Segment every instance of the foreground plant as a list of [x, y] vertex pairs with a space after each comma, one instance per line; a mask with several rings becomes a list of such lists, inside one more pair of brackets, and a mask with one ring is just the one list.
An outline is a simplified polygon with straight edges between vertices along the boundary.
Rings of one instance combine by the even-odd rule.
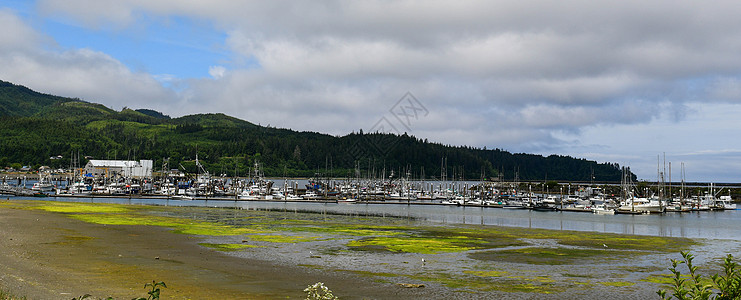
[[134, 300], [152, 300], [159, 299], [160, 297], [160, 291], [161, 293], [160, 287], [164, 288], [168, 288], [164, 282], [158, 282], [152, 281], [152, 283], [146, 283], [144, 287], [146, 288], [149, 287], [152, 289], [148, 292], [149, 297], [145, 298], [143, 297], [137, 298], [132, 299]]
[[340, 298], [334, 296], [332, 291], [321, 282], [316, 283], [308, 286], [303, 292], [307, 292], [307, 300], [335, 300]]
[[716, 274], [711, 277], [713, 281], [719, 289], [718, 299], [741, 299], [741, 270], [737, 270], [738, 264], [733, 261], [733, 256], [729, 253], [724, 261], [724, 274], [720, 275]]
[[[715, 299], [719, 300], [734, 299], [741, 299], [741, 271], [737, 269], [738, 265], [733, 260], [733, 256], [729, 253], [724, 261], [724, 274], [721, 275], [715, 274], [711, 276], [712, 284], [704, 284], [702, 276], [697, 271], [697, 267], [692, 264], [694, 257], [688, 251], [681, 252], [683, 259], [679, 260], [671, 259], [672, 265], [669, 269], [673, 273], [672, 292], [672, 296], [667, 296], [667, 290], [660, 289], [657, 293], [662, 299], [666, 300], [674, 298], [681, 300], [696, 300]], [[678, 270], [678, 266], [683, 264], [686, 265], [689, 272], [689, 275], [684, 275]]]
[[0, 300], [25, 300], [28, 298], [24, 297], [17, 297], [12, 294], [8, 291], [3, 289], [0, 289]]

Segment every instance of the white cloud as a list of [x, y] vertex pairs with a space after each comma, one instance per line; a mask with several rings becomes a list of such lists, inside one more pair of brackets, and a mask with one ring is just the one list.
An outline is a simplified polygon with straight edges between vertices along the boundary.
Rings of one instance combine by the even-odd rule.
[[226, 68], [222, 66], [211, 66], [209, 69], [209, 75], [210, 75], [215, 79], [219, 79], [223, 77], [226, 71]]
[[[664, 147], [684, 148], [690, 143], [681, 138], [646, 137], [639, 142], [629, 136], [640, 131], [651, 132], [656, 123], [680, 127], [693, 122], [697, 103], [738, 103], [741, 98], [741, 37], [735, 30], [741, 27], [741, 7], [734, 1], [716, 1], [711, 4], [691, 1], [487, 1], [335, 1], [307, 2], [282, 0], [250, 1], [40, 0], [37, 7], [48, 16], [69, 18], [94, 29], [117, 31], [175, 17], [203, 20], [227, 34], [225, 49], [232, 51], [232, 60], [215, 63], [208, 71], [211, 78], [175, 78], [133, 72], [107, 54], [85, 49], [42, 50], [41, 42], [48, 39], [11, 14], [0, 14], [0, 23], [14, 29], [0, 33], [0, 38], [19, 41], [17, 45], [0, 44], [0, 76], [49, 92], [86, 98], [114, 106], [139, 98], [144, 104], [173, 103], [165, 111], [172, 115], [209, 111], [224, 112], [258, 123], [339, 134], [371, 126], [407, 91], [412, 92], [431, 112], [417, 123], [410, 133], [445, 143], [495, 147], [523, 151], [574, 151], [577, 147], [586, 153], [600, 153], [601, 157], [631, 157], [640, 150], [642, 156], [658, 148], [646, 144], [664, 143]], [[615, 145], [609, 139], [593, 142], [595, 127], [634, 147]], [[727, 126], [741, 128], [740, 121], [725, 119]]]
[[0, 43], [0, 51], [5, 54], [16, 53], [20, 51], [27, 51], [32, 50], [39, 46], [44, 37], [29, 26], [11, 10], [0, 8], [0, 28], [4, 28], [0, 32], [0, 39], [3, 43]]
[[53, 39], [38, 32], [8, 11], [0, 11], [0, 23], [7, 31], [0, 36], [13, 44], [13, 48], [0, 46], [0, 76], [3, 80], [25, 85], [33, 89], [49, 93], [71, 97], [77, 97], [90, 101], [103, 103], [115, 108], [126, 106], [133, 107], [137, 106], [144, 107], [164, 108], [168, 102], [175, 100], [175, 94], [165, 88], [150, 74], [131, 72], [127, 67], [107, 54], [87, 49], [58, 50], [58, 47], [52, 47]]

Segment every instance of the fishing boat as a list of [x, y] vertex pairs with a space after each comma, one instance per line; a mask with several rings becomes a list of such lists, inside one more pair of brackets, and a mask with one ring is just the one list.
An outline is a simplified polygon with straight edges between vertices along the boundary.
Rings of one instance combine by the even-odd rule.
[[530, 208], [531, 210], [540, 211], [556, 211], [557, 209], [556, 207], [542, 202], [536, 202], [538, 203], [534, 203]]
[[193, 196], [185, 195], [173, 195], [171, 198], [174, 200], [194, 200], [195, 198]]
[[50, 176], [48, 173], [45, 177], [41, 172], [38, 173], [39, 177], [39, 180], [35, 183], [33, 185], [31, 189], [31, 190], [39, 192], [48, 192], [53, 191], [55, 187], [53, 183], [51, 181]]
[[315, 192], [313, 191], [309, 191], [302, 195], [302, 198], [305, 200], [317, 200], [321, 197]]
[[664, 209], [663, 205], [659, 201], [659, 200], [654, 198], [650, 199], [643, 197], [633, 197], [621, 202], [618, 211], [623, 212], [631, 212], [654, 213], [663, 213]]
[[609, 206], [605, 203], [601, 203], [603, 204], [594, 205], [596, 206], [592, 207], [592, 211], [594, 214], [603, 215], [614, 215], [615, 213], [615, 209], [613, 208], [607, 207]]
[[505, 202], [502, 207], [506, 209], [522, 209], [527, 208], [523, 202], [521, 200], [517, 199], [510, 199]]
[[727, 210], [736, 210], [738, 205], [734, 204], [730, 195], [727, 196], [720, 196], [720, 197], [716, 202], [716, 207], [719, 208]]

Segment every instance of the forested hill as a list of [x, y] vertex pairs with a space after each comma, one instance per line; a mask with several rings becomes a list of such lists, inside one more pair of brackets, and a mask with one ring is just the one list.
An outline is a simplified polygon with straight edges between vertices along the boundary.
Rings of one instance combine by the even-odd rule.
[[[381, 175], [384, 168], [388, 177], [392, 170], [397, 178], [408, 173], [412, 177], [463, 179], [495, 178], [500, 175], [506, 180], [512, 180], [517, 175], [520, 180], [553, 180], [590, 181], [593, 173], [595, 181], [620, 181], [621, 171], [617, 164], [602, 163], [564, 156], [544, 156], [528, 154], [513, 154], [500, 149], [488, 150], [462, 146], [449, 146], [420, 139], [413, 136], [358, 132], [339, 137], [317, 133], [265, 127], [222, 114], [202, 114], [173, 118], [159, 112], [148, 109], [114, 111], [104, 105], [38, 93], [24, 87], [0, 81], [0, 167], [24, 165], [38, 166], [69, 167], [71, 154], [101, 159], [153, 159], [158, 170], [165, 158], [169, 158], [169, 168], [183, 168], [195, 173], [195, 155], [212, 173], [245, 176], [256, 161], [261, 163], [267, 176], [313, 176], [317, 173], [327, 176]], [[49, 159], [62, 154], [63, 159]]]

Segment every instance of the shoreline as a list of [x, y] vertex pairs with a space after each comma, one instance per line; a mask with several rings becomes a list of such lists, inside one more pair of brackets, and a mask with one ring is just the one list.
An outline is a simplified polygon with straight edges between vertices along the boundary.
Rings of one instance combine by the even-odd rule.
[[[166, 299], [244, 299], [304, 298], [303, 288], [322, 281], [342, 299], [435, 298], [474, 299], [484, 297], [509, 298], [588, 299], [598, 295], [604, 299], [653, 296], [670, 257], [676, 256], [679, 249], [700, 249], [697, 239], [655, 237], [486, 226], [457, 225], [423, 227], [409, 220], [390, 218], [359, 218], [287, 212], [248, 211], [202, 207], [146, 207], [117, 204], [102, 204], [29, 200], [0, 201], [0, 240], [9, 242], [0, 244], [0, 286], [17, 295], [37, 299], [70, 298], [90, 293], [95, 297], [112, 296], [120, 300], [147, 294], [142, 285], [153, 280], [166, 282], [168, 288], [161, 292]], [[201, 224], [228, 224], [216, 229], [230, 231], [212, 234], [189, 227]], [[186, 221], [196, 225], [167, 225], [157, 218]], [[423, 283], [425, 288], [402, 288], [397, 283]], [[238, 251], [218, 251], [209, 246], [237, 246]], [[132, 223], [109, 223], [119, 217]], [[436, 252], [442, 246], [451, 250]], [[668, 248], [657, 251], [658, 244]]]
[[129, 225], [107, 226], [78, 221], [56, 213], [0, 207], [0, 259], [0, 286], [13, 294], [30, 299], [68, 299], [87, 294], [100, 298], [111, 296], [118, 299], [146, 296], [145, 282], [164, 281], [168, 287], [162, 290], [163, 299], [252, 299], [305, 298], [304, 288], [316, 282], [324, 282], [337, 294], [350, 299], [349, 290], [366, 299], [390, 297], [414, 298], [424, 297], [426, 290], [396, 289], [390, 292], [387, 287], [352, 276], [312, 271], [302, 267], [291, 267], [260, 260], [254, 260], [236, 257], [198, 245], [203, 238], [173, 233], [171, 229], [154, 226]]

